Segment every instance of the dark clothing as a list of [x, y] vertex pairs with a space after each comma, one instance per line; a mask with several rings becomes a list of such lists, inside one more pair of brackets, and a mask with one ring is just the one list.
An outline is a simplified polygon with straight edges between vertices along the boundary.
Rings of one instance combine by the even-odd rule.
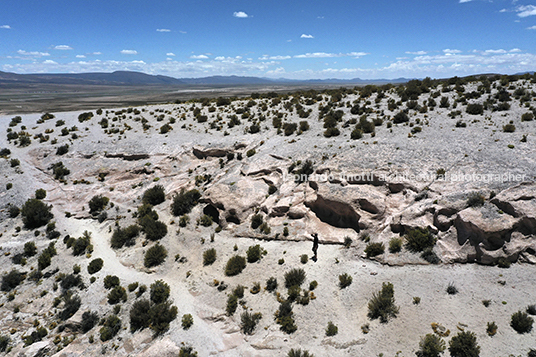
[[317, 253], [319, 242], [318, 237], [319, 236], [315, 233], [312, 234], [313, 240], [313, 245], [312, 250], [314, 254], [313, 261], [315, 261], [316, 263], [317, 257]]

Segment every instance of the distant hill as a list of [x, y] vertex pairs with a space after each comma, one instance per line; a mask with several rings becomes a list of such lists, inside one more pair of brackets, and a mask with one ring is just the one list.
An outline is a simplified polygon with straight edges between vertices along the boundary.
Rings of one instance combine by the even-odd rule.
[[151, 75], [139, 72], [125, 71], [117, 71], [110, 73], [81, 73], [69, 74], [65, 73], [55, 74], [18, 74], [0, 71], [0, 85], [49, 84], [96, 85], [117, 85], [121, 86], [144, 85], [158, 85], [162, 86], [173, 85], [177, 86], [198, 85], [218, 86], [225, 85], [233, 86], [250, 85], [320, 85], [329, 84], [352, 85], [378, 84], [393, 83], [403, 83], [408, 81], [408, 79], [402, 78], [391, 80], [384, 79], [368, 80], [363, 80], [358, 78], [345, 80], [339, 79], [326, 79], [294, 80], [281, 78], [276, 79], [242, 76], [213, 76], [198, 78], [181, 78], [179, 79], [167, 76], [157, 75]]
[[170, 77], [158, 75], [149, 75], [144, 73], [127, 71], [117, 71], [110, 73], [88, 73], [66, 74], [19, 74], [4, 72], [0, 72], [0, 84], [75, 84], [79, 85], [83, 84], [92, 85], [183, 85], [184, 83], [178, 79]]

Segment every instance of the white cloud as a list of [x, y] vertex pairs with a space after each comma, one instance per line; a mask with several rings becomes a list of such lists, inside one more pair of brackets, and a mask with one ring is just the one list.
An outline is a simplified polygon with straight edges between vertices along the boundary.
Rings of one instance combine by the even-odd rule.
[[535, 26], [527, 27], [528, 30], [536, 30], [536, 24]]
[[241, 18], [246, 18], [250, 17], [246, 13], [242, 11], [237, 11], [239, 12], [234, 12], [233, 15], [234, 17]]
[[157, 32], [171, 32], [171, 30], [169, 29], [156, 29]]
[[407, 54], [418, 55], [425, 55], [428, 53], [425, 51], [420, 50], [422, 51], [410, 52], [412, 51], [408, 51], [404, 52]]
[[76, 55], [76, 58], [86, 58], [86, 56], [84, 55]]
[[522, 52], [522, 50], [518, 48], [514, 48], [509, 51], [511, 53], [515, 53]]
[[46, 60], [42, 63], [47, 64], [56, 64], [58, 63], [52, 60]]
[[165, 56], [176, 56], [174, 53], [170, 52], [165, 54], [167, 55]]
[[287, 55], [287, 56], [278, 55], [274, 56], [263, 55], [263, 56], [258, 59], [261, 60], [284, 60], [291, 59], [292, 57]]
[[46, 52], [42, 52], [34, 51], [28, 52], [24, 50], [18, 50], [17, 53], [22, 56], [33, 57], [39, 57], [50, 56], [50, 54]]
[[361, 52], [339, 53], [330, 53], [320, 52], [316, 52], [314, 53], [307, 53], [293, 56], [295, 57], [293, 58], [326, 58], [347, 57], [345, 56], [359, 58], [361, 57], [369, 54], [370, 53]]
[[459, 3], [466, 3], [471, 1], [473, 0], [459, 0]]
[[302, 34], [300, 37], [301, 38], [312, 39], [315, 37], [309, 34]]
[[361, 52], [351, 52], [345, 55], [347, 56], [356, 58], [360, 58], [364, 56], [369, 55], [369, 53]]
[[294, 58], [326, 58], [339, 57], [339, 54], [320, 52], [316, 52], [314, 53], [309, 53], [297, 55], [294, 56]]
[[8, 25], [2, 25], [1, 24], [0, 29], [10, 29], [12, 28]]
[[450, 55], [457, 54], [461, 53], [462, 51], [455, 49], [444, 49], [443, 51], [446, 55]]
[[91, 55], [102, 55], [102, 53], [100, 52], [95, 52], [91, 53]]
[[532, 5], [520, 5], [522, 6], [518, 6], [515, 10], [518, 14], [516, 14], [520, 17], [526, 17], [536, 15], [536, 6]]
[[53, 48], [56, 50], [72, 50], [72, 47], [71, 47], [67, 45], [58, 45]]
[[136, 55], [139, 53], [135, 50], [123, 50], [122, 49], [121, 54], [130, 55]]
[[185, 31], [181, 31], [183, 30], [179, 31], [179, 33], [184, 34], [188, 33]]
[[503, 49], [500, 49], [496, 50], [486, 50], [485, 49], [484, 54], [502, 54], [507, 53], [507, 51]]
[[209, 57], [205, 55], [193, 55], [189, 57], [192, 59], [208, 59]]

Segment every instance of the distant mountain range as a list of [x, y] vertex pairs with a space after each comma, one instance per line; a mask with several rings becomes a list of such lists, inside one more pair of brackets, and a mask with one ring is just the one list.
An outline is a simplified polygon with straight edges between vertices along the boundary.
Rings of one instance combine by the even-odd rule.
[[333, 79], [292, 80], [283, 78], [277, 79], [273, 79], [256, 77], [238, 76], [214, 76], [199, 78], [181, 78], [179, 79], [167, 76], [157, 75], [151, 75], [139, 72], [125, 71], [118, 71], [110, 73], [76, 73], [70, 74], [66, 73], [56, 74], [18, 74], [0, 71], [0, 86], [48, 84], [65, 85], [69, 84], [74, 85], [105, 85], [128, 86], [136, 85], [139, 86], [147, 85], [170, 86], [185, 86], [198, 85], [221, 86], [264, 85], [316, 85], [329, 84], [352, 85], [379, 84], [392, 83], [404, 83], [410, 79], [400, 78], [392, 80], [383, 79], [369, 80], [363, 80], [358, 78], [346, 80]]

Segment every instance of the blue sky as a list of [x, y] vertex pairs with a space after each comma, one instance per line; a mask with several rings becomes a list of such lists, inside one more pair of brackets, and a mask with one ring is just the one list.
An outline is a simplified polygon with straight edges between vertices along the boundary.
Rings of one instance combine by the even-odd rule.
[[508, 0], [367, 0], [230, 1], [216, 0], [156, 0], [150, 1], [74, 0], [2, 0], [0, 4], [0, 71], [23, 73], [111, 72], [117, 70], [130, 70], [176, 77], [201, 77], [215, 75], [231, 75], [302, 79], [319, 78], [422, 78], [427, 76], [437, 78], [493, 72], [508, 74], [536, 70], [536, 1]]

